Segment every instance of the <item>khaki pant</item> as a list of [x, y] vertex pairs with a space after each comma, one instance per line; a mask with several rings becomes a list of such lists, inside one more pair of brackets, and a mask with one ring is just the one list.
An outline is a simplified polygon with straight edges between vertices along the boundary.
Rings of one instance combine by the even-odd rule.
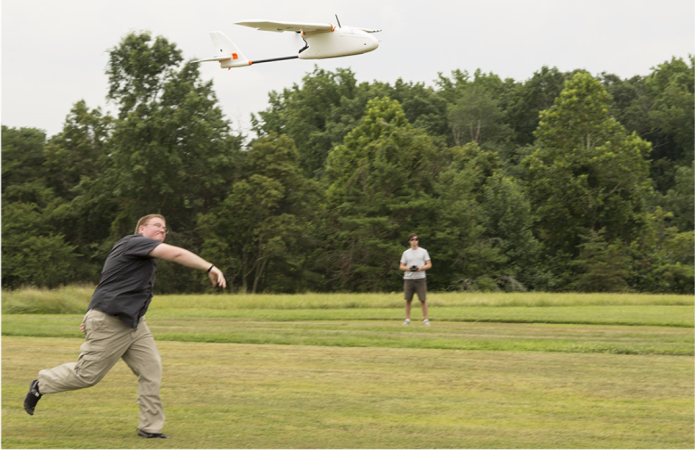
[[118, 361], [121, 357], [138, 378], [138, 403], [140, 407], [139, 429], [151, 433], [161, 433], [165, 417], [160, 398], [160, 387], [162, 370], [161, 359], [155, 341], [142, 317], [137, 329], [130, 328], [117, 317], [108, 315], [100, 311], [90, 309], [84, 317], [86, 340], [80, 348], [81, 352], [77, 363], [69, 363], [39, 372], [39, 388], [42, 395], [74, 390], [95, 386]]

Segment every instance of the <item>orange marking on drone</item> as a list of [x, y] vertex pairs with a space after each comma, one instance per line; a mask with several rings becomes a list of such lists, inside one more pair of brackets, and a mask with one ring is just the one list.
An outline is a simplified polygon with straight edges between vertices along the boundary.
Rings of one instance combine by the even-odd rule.
[[236, 53], [232, 53], [232, 56], [233, 60], [237, 60], [238, 58], [238, 54]]

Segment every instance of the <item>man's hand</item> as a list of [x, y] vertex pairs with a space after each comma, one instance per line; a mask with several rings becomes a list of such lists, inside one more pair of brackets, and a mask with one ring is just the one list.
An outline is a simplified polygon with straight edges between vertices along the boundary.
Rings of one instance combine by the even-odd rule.
[[82, 324], [81, 322], [80, 328], [81, 332], [85, 333], [85, 326], [84, 321]]
[[217, 267], [213, 267], [208, 273], [209, 278], [211, 281], [213, 286], [219, 286], [226, 289], [226, 281], [224, 276], [221, 270], [220, 271]]

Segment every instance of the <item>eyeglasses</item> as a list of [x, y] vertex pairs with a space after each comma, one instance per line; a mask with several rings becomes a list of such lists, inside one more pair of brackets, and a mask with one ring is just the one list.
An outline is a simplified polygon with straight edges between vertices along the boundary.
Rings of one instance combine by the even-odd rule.
[[416, 238], [413, 238], [409, 239], [409, 241], [417, 241], [420, 239]]
[[146, 225], [151, 225], [159, 229], [163, 229], [163, 230], [165, 234], [169, 234], [169, 230], [163, 225], [159, 223], [151, 223], [153, 224], [148, 224]]

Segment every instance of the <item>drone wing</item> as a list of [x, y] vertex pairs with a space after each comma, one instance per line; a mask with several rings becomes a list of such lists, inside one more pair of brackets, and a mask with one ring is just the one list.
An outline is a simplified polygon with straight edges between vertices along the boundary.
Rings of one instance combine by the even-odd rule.
[[383, 31], [381, 30], [368, 29], [362, 28], [358, 28], [358, 29], [367, 33], [375, 33]]
[[242, 21], [235, 24], [255, 28], [259, 30], [265, 31], [282, 32], [286, 31], [295, 32], [301, 32], [307, 34], [333, 31], [336, 27], [336, 25], [329, 23], [314, 23], [292, 22], [257, 21]]

